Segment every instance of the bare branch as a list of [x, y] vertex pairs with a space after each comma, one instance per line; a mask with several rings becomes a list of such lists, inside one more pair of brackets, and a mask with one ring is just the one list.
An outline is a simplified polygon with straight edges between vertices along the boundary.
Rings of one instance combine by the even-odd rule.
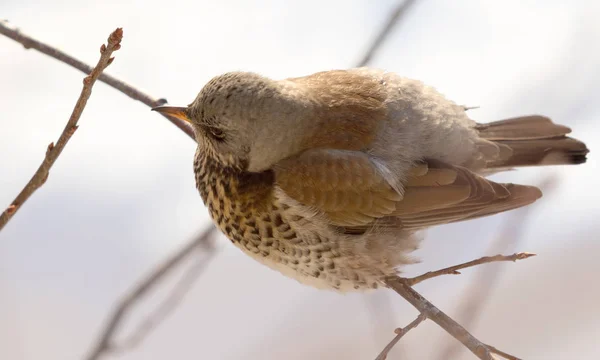
[[[0, 20], [0, 33], [20, 43], [27, 49], [34, 49], [53, 58], [71, 66], [85, 73], [89, 73], [92, 69], [89, 65], [56, 48], [50, 46], [22, 33], [16, 28], [9, 25], [8, 22]], [[133, 99], [141, 102], [150, 107], [164, 105], [168, 102], [164, 99], [156, 99], [128, 84], [107, 74], [101, 74], [98, 80], [105, 83]], [[195, 141], [195, 135], [191, 126], [186, 122], [176, 118], [162, 114], [166, 118]]]
[[[107, 45], [102, 45], [101, 49], [102, 57], [94, 70], [87, 64], [57, 49], [21, 33], [18, 29], [11, 26], [5, 21], [0, 21], [0, 33], [20, 43], [27, 49], [34, 49], [86, 73], [91, 72], [84, 80], [84, 88], [81, 96], [66, 127], [56, 145], [50, 143], [44, 161], [26, 187], [0, 217], [0, 230], [30, 195], [45, 182], [50, 168], [77, 127], [77, 122], [90, 95], [93, 83], [97, 80], [104, 82], [133, 99], [152, 107], [167, 104], [166, 100], [153, 98], [130, 85], [111, 76], [100, 73], [114, 60], [110, 56], [112, 52], [119, 49], [123, 31], [119, 28], [111, 36]], [[115, 335], [123, 319], [133, 306], [198, 248], [207, 246], [215, 228], [211, 226], [208, 230], [202, 233], [198, 238], [181, 249], [155, 270], [126, 296], [115, 308], [102, 334], [86, 359], [96, 359], [108, 352], [123, 351], [139, 344], [178, 304], [205, 267], [214, 249], [211, 247], [207, 257], [197, 261], [177, 284], [174, 290], [152, 315], [140, 324], [136, 331], [120, 346], [113, 344]], [[195, 136], [193, 130], [189, 124], [176, 118], [163, 115], [194, 140]]]
[[410, 7], [416, 3], [416, 0], [405, 0], [400, 3], [390, 15], [388, 20], [367, 51], [362, 59], [357, 66], [360, 67], [368, 65], [371, 61], [373, 57], [378, 50], [389, 35], [393, 29], [400, 21], [410, 8]]
[[523, 252], [510, 255], [502, 255], [488, 256], [454, 266], [435, 271], [425, 273], [419, 276], [405, 279], [406, 285], [413, 286], [423, 281], [442, 275], [455, 275], [462, 274], [457, 270], [459, 270], [487, 263], [495, 262], [510, 261], [514, 262], [537, 255], [532, 253]]
[[91, 360], [96, 360], [106, 353], [128, 349], [140, 343], [143, 339], [177, 304], [181, 299], [181, 295], [186, 292], [205, 266], [208, 258], [204, 259], [202, 264], [197, 263], [177, 285], [176, 289], [150, 318], [141, 325], [131, 338], [122, 346], [114, 345], [114, 338], [124, 318], [135, 305], [173, 271], [198, 249], [203, 248], [210, 250], [208, 257], [214, 249], [211, 240], [215, 232], [216, 227], [210, 226], [191, 242], [187, 244], [154, 270], [138, 285], [118, 303], [108, 320], [104, 329], [86, 359]]
[[385, 278], [385, 283], [410, 303], [428, 318], [435, 322], [447, 332], [469, 349], [474, 354], [480, 359], [485, 360], [494, 360], [488, 347], [473, 336], [464, 328], [436, 307], [416, 291], [401, 278], [396, 276]]
[[[45, 157], [42, 163], [26, 185], [4, 212], [0, 216], [0, 231], [4, 227], [30, 196], [39, 188], [44, 184], [48, 177], [51, 168], [78, 127], [77, 123], [82, 114], [84, 109], [91, 94], [93, 85], [107, 66], [111, 64], [114, 58], [111, 57], [112, 53], [120, 48], [120, 44], [123, 36], [123, 30], [119, 28], [110, 34], [106, 45], [103, 44], [100, 49], [101, 56], [96, 66], [92, 69], [90, 68], [89, 75], [84, 78], [83, 83], [83, 88], [70, 117], [56, 144], [52, 143], [48, 145]], [[0, 21], [0, 33], [5, 29], [4, 24]]]
[[499, 255], [490, 257], [486, 257], [462, 264], [437, 271], [426, 273], [420, 276], [406, 279], [395, 276], [388, 277], [384, 280], [385, 284], [399, 294], [418, 310], [422, 314], [435, 322], [447, 332], [460, 342], [481, 360], [494, 360], [492, 354], [496, 354], [504, 357], [510, 360], [519, 360], [518, 358], [501, 351], [478, 340], [463, 327], [436, 307], [411, 287], [413, 285], [425, 280], [438, 276], [448, 274], [457, 274], [458, 270], [477, 265], [497, 261], [514, 261], [530, 257], [534, 254], [524, 253], [518, 253], [508, 256]]
[[386, 360], [387, 356], [392, 349], [401, 338], [412, 329], [417, 326], [427, 318], [422, 312], [417, 318], [404, 328], [397, 328], [395, 331], [397, 335], [393, 338], [377, 357], [375, 360]]

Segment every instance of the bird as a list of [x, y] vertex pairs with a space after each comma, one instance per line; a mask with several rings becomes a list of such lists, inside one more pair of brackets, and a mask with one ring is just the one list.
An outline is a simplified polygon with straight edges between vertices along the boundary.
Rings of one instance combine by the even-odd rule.
[[189, 122], [194, 129], [197, 145], [193, 165], [197, 189], [214, 223], [236, 247], [259, 262], [305, 285], [340, 292], [366, 291], [385, 286], [386, 277], [399, 275], [407, 265], [420, 261], [411, 254], [420, 245], [422, 230], [439, 225], [470, 220], [507, 211], [531, 204], [543, 195], [538, 187], [490, 181], [488, 175], [521, 167], [585, 163], [588, 150], [583, 142], [567, 136], [572, 130], [541, 115], [527, 115], [485, 123], [476, 122], [467, 115], [468, 108], [457, 104], [423, 82], [380, 69], [362, 67], [323, 71], [304, 76], [277, 80], [253, 72], [235, 71], [216, 76], [204, 85], [192, 103], [187, 106], [161, 105], [152, 110]]

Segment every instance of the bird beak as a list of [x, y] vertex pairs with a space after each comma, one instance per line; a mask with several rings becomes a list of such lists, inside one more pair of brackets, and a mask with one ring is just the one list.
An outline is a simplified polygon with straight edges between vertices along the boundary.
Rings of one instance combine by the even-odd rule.
[[188, 115], [188, 108], [186, 107], [164, 106], [159, 106], [151, 109], [152, 111], [156, 111], [162, 114], [174, 117], [187, 122], [189, 123], [190, 119]]

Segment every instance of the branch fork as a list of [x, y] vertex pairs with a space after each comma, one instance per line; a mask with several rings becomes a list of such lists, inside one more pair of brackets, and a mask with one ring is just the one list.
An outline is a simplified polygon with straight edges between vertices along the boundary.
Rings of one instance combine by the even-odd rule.
[[439, 276], [453, 274], [460, 274], [459, 270], [487, 263], [503, 261], [510, 261], [514, 262], [518, 260], [526, 259], [536, 254], [522, 252], [509, 255], [486, 256], [472, 261], [435, 271], [429, 272], [419, 276], [411, 278], [404, 278], [396, 276], [391, 276], [384, 279], [386, 285], [400, 295], [415, 307], [420, 313], [419, 317], [402, 331], [389, 343], [375, 360], [383, 360], [387, 354], [405, 333], [427, 318], [432, 320], [461, 343], [480, 359], [485, 360], [494, 360], [493, 354], [499, 355], [508, 360], [520, 360], [516, 357], [508, 354], [482, 342], [476, 338], [463, 327], [435, 306], [411, 287], [423, 281]]

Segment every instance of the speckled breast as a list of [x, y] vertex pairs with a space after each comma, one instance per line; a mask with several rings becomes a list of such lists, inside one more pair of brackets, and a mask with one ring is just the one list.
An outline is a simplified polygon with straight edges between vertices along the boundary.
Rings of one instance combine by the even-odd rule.
[[[273, 193], [274, 185], [274, 175], [272, 171], [267, 171], [260, 173], [251, 173], [218, 164], [214, 159], [202, 154], [197, 154], [194, 165], [197, 187], [206, 206], [213, 220], [232, 242], [246, 250], [265, 257], [272, 255], [272, 250], [287, 256], [281, 258], [282, 263], [298, 263], [293, 258], [309, 257], [312, 250], [308, 247], [291, 246], [298, 245], [303, 242], [287, 220], [286, 211], [290, 208], [286, 205], [278, 204]], [[295, 221], [301, 220], [298, 216]]]
[[359, 270], [339, 266], [340, 261], [348, 261], [339, 251], [339, 244], [323, 234], [306, 230], [310, 221], [277, 199], [275, 193], [275, 180], [273, 172], [251, 173], [231, 167], [224, 167], [208, 156], [197, 152], [194, 164], [197, 187], [206, 206], [213, 220], [228, 238], [238, 247], [260, 262], [280, 272], [301, 282], [314, 287], [343, 290], [377, 287], [368, 274], [362, 274]]

